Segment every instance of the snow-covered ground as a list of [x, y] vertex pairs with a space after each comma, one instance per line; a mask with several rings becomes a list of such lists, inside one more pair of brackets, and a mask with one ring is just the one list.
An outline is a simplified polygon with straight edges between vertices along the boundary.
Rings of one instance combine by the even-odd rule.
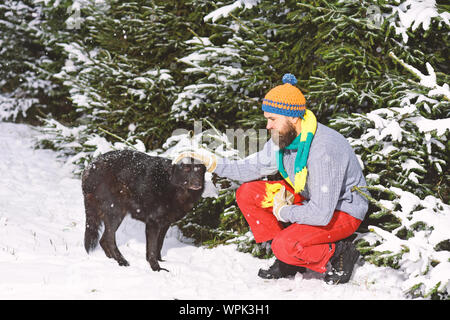
[[271, 266], [273, 259], [262, 260], [236, 250], [234, 245], [221, 246], [211, 249], [195, 246], [174, 227], [169, 230], [163, 245], [161, 266], [171, 271], [152, 272], [145, 258], [144, 224], [135, 220], [125, 219], [117, 234], [117, 242], [120, 250], [130, 263], [130, 267], [121, 267], [113, 260], [107, 258], [100, 247], [89, 255], [84, 250], [83, 241], [85, 216], [80, 181], [72, 176], [72, 167], [63, 164], [51, 150], [33, 150], [33, 138], [37, 133], [34, 128], [24, 125], [0, 122], [0, 299], [215, 299], [235, 300], [246, 299], [388, 299], [405, 299], [400, 288], [403, 279], [402, 274], [387, 268], [378, 268], [368, 263], [359, 262], [350, 283], [335, 286], [324, 284], [321, 275], [311, 271], [292, 279], [264, 280], [257, 276], [258, 268]]

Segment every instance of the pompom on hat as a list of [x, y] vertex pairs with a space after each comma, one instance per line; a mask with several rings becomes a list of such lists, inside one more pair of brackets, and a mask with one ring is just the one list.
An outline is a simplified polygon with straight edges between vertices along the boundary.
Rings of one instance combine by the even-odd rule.
[[306, 101], [304, 96], [300, 90], [294, 85], [297, 83], [297, 79], [293, 74], [287, 73], [282, 78], [283, 85], [276, 86], [267, 93], [263, 100], [262, 110], [271, 113], [294, 117], [299, 117], [303, 119], [306, 109]]

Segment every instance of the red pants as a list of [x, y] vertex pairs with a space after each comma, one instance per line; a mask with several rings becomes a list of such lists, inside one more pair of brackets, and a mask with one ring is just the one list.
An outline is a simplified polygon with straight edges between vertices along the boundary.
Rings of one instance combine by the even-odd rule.
[[[334, 253], [335, 249], [335, 242], [350, 236], [356, 231], [361, 221], [344, 212], [336, 210], [329, 224], [325, 226], [315, 226], [293, 223], [285, 228], [278, 221], [272, 212], [272, 207], [263, 208], [262, 204], [267, 194], [267, 184], [271, 185], [276, 183], [284, 185], [288, 191], [294, 193], [292, 187], [283, 180], [280, 181], [255, 181], [242, 184], [236, 193], [236, 197], [237, 203], [250, 227], [257, 243], [272, 240], [272, 250], [275, 256], [280, 260], [288, 264], [305, 267], [320, 273], [325, 272], [327, 263]], [[304, 199], [301, 195], [295, 194], [294, 204], [302, 205]]]

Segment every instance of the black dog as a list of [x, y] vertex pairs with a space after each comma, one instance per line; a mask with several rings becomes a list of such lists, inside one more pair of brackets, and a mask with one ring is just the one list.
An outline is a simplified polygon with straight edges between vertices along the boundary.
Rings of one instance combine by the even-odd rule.
[[128, 212], [135, 219], [142, 221], [146, 224], [146, 258], [153, 271], [166, 270], [159, 266], [158, 260], [161, 261], [160, 253], [165, 235], [170, 225], [184, 217], [193, 207], [195, 203], [199, 200], [204, 189], [204, 176], [206, 169], [204, 165], [195, 163], [193, 159], [188, 158], [189, 163], [180, 162], [176, 164], [172, 164], [171, 160], [159, 157], [153, 157], [137, 151], [125, 150], [105, 153], [93, 161], [83, 173], [82, 178], [82, 186], [86, 213], [85, 248], [88, 253], [97, 246], [100, 235], [100, 226], [103, 221], [105, 229], [99, 243], [108, 257], [113, 258], [122, 266], [129, 265], [118, 249], [115, 239], [115, 233]]

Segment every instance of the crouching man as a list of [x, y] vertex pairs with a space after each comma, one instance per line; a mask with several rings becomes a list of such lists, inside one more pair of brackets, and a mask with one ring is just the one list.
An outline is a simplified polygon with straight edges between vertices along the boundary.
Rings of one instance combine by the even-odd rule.
[[[275, 87], [268, 92], [263, 100], [262, 109], [272, 136], [262, 150], [242, 160], [217, 159], [213, 156], [203, 156], [193, 153], [188, 153], [180, 156], [193, 156], [201, 159], [211, 172], [223, 177], [243, 182], [236, 192], [237, 203], [249, 225], [257, 243], [272, 241], [271, 246], [277, 261], [267, 270], [260, 269], [258, 276], [267, 279], [274, 279], [292, 276], [299, 272], [304, 272], [306, 268], [325, 274], [324, 280], [328, 283], [345, 283], [349, 281], [359, 254], [353, 243], [345, 239], [355, 232], [366, 214], [368, 207], [368, 201], [358, 193], [352, 191], [352, 187], [366, 185], [358, 160], [348, 141], [338, 132], [317, 122], [311, 110], [306, 109], [304, 96], [295, 85], [298, 80], [291, 74], [286, 74], [283, 78], [283, 84]], [[278, 172], [284, 179], [280, 181], [257, 181], [263, 177]], [[327, 265], [330, 260], [330, 267], [327, 273]]]

